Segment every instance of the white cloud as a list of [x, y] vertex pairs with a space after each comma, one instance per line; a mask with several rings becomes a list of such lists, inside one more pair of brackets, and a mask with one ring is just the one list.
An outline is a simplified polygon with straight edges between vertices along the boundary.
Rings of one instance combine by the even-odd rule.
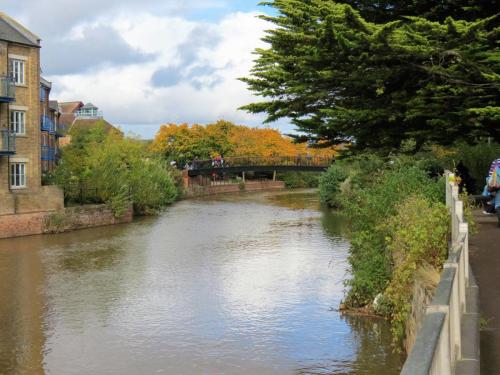
[[[115, 124], [126, 124], [125, 128], [150, 138], [160, 124], [168, 122], [209, 123], [222, 118], [239, 123], [255, 126], [261, 124], [263, 117], [236, 110], [240, 106], [258, 100], [238, 78], [248, 75], [253, 64], [255, 48], [264, 46], [261, 37], [270, 25], [256, 17], [258, 12], [233, 12], [215, 21], [195, 20], [187, 17], [188, 12], [228, 9], [229, 0], [208, 0], [201, 2], [197, 0], [142, 0], [138, 2], [134, 0], [89, 0], [83, 3], [78, 0], [6, 0], [5, 9], [42, 37], [42, 64], [47, 78], [53, 82], [52, 99], [63, 101], [91, 101], [104, 111], [106, 119]], [[274, 126], [290, 131], [291, 127], [282, 122]]]
[[[195, 22], [176, 17], [160, 17], [145, 13], [132, 18], [125, 15], [109, 23], [133, 49], [157, 56], [150, 61], [130, 64], [125, 66], [109, 66], [96, 71], [70, 75], [55, 75], [48, 78], [54, 82], [54, 92], [60, 100], [75, 100], [91, 101], [103, 109], [107, 119], [118, 124], [159, 124], [169, 122], [193, 122], [208, 123], [221, 118], [257, 126], [263, 118], [236, 109], [256, 99], [237, 78], [248, 75], [254, 56], [251, 51], [264, 44], [260, 39], [269, 25], [257, 18], [257, 13], [231, 13], [217, 23]], [[153, 85], [154, 74], [165, 67], [173, 68], [171, 73], [178, 73], [181, 79], [171, 81], [172, 85]], [[134, 131], [142, 133], [137, 127]]]

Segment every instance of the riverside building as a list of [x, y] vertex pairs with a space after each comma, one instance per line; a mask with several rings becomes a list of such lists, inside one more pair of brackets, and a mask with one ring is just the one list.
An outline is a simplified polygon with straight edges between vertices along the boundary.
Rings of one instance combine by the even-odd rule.
[[41, 98], [41, 82], [46, 83], [40, 76], [40, 58], [41, 42], [40, 38], [13, 19], [0, 11], [0, 215], [53, 211], [63, 207], [63, 195], [59, 188], [52, 186], [42, 186], [41, 181], [42, 162], [41, 137], [41, 120], [43, 116]]

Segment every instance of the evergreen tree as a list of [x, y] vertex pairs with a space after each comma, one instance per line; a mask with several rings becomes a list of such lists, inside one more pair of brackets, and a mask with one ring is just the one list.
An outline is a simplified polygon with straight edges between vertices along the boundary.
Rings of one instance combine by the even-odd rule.
[[263, 38], [271, 47], [255, 51], [258, 56], [251, 77], [242, 79], [255, 92], [266, 100], [242, 107], [251, 113], [266, 113], [268, 123], [287, 116], [311, 138], [335, 143], [354, 142], [358, 148], [397, 148], [403, 140], [413, 138], [419, 146], [427, 141], [446, 145], [458, 140], [471, 141], [479, 137], [490, 136], [500, 141], [500, 119], [499, 94], [500, 80], [499, 15], [471, 22], [449, 18], [440, 23], [412, 16], [382, 24], [368, 22], [348, 4], [341, 4], [328, 0], [277, 0], [264, 3], [278, 10], [278, 15], [261, 17], [276, 25]]
[[410, 1], [392, 0], [377, 1], [363, 0], [346, 0], [337, 2], [348, 4], [359, 11], [362, 16], [367, 20], [372, 22], [381, 23], [400, 19], [405, 16], [419, 16], [434, 21], [444, 21], [449, 17], [456, 19], [472, 21], [482, 18], [489, 17], [498, 12], [500, 5], [498, 0], [417, 0]]

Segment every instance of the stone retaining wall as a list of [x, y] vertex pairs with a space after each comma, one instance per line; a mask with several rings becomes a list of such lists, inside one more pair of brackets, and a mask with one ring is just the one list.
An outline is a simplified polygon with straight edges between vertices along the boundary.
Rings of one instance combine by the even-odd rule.
[[70, 207], [54, 212], [40, 212], [5, 215], [0, 216], [0, 238], [16, 237], [48, 233], [57, 233], [87, 228], [125, 223], [133, 221], [133, 210], [130, 206], [125, 214], [117, 219], [107, 205], [88, 205], [86, 206]]
[[251, 192], [267, 190], [278, 190], [286, 188], [283, 181], [265, 181], [246, 181], [243, 189], [243, 185], [237, 184], [216, 185], [208, 186], [194, 185], [189, 187], [187, 194], [188, 197], [209, 195], [222, 194], [244, 192]]

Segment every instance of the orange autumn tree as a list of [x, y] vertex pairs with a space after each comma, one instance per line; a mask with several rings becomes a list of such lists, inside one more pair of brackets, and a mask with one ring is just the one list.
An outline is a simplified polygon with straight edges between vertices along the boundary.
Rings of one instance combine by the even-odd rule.
[[259, 157], [272, 157], [305, 155], [331, 157], [335, 156], [335, 150], [331, 148], [308, 148], [306, 144], [295, 144], [292, 139], [281, 134], [278, 130], [266, 128], [259, 128], [236, 125], [227, 121], [220, 120], [213, 124], [205, 125], [169, 124], [161, 126], [151, 146], [152, 151], [163, 155], [167, 158], [181, 162], [191, 161], [196, 158], [201, 159], [209, 159], [217, 155], [222, 155], [226, 157], [242, 157], [246, 156]]

